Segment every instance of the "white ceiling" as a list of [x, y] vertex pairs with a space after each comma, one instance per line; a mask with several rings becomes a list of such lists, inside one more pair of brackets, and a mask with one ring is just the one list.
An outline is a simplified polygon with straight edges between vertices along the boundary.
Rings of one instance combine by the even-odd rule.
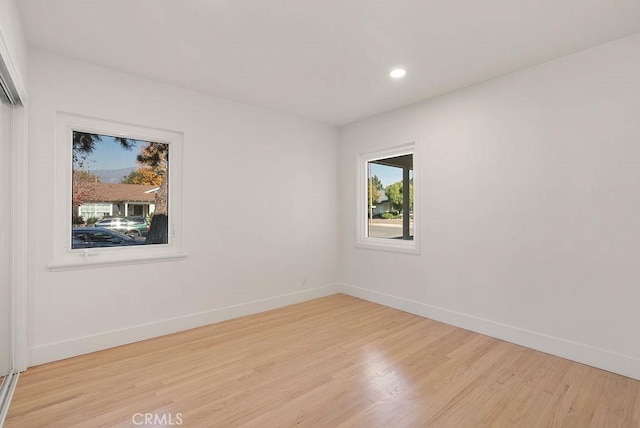
[[[640, 0], [262, 0], [18, 0], [24, 31], [31, 46], [100, 65], [217, 96], [300, 116], [328, 124], [340, 125], [403, 106], [628, 35], [640, 32]], [[407, 69], [407, 77], [398, 81], [388, 78], [389, 70], [399, 64]]]

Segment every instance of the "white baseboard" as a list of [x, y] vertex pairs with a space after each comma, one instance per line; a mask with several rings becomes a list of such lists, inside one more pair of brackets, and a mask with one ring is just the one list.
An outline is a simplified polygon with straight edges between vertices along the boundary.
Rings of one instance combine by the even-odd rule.
[[29, 359], [28, 365], [33, 366], [123, 345], [215, 323], [286, 306], [338, 293], [339, 284], [330, 285], [248, 302], [207, 311], [117, 330], [76, 338], [69, 340], [37, 346], [28, 350]]
[[342, 293], [424, 317], [482, 334], [537, 350], [632, 378], [640, 380], [640, 359], [552, 336], [488, 320], [446, 309], [346, 284], [342, 284], [338, 289]]

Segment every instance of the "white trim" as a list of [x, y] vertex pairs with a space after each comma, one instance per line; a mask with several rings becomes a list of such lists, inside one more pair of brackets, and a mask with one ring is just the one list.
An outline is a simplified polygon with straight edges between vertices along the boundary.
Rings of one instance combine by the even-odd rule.
[[12, 334], [13, 266], [13, 235], [12, 225], [14, 216], [11, 202], [5, 204], [4, 201], [12, 201], [13, 192], [12, 185], [13, 179], [12, 175], [13, 131], [13, 105], [0, 98], [0, 202], [0, 224], [4, 225], [0, 227], [0, 376], [11, 374], [13, 367], [13, 361], [12, 351], [13, 345]]
[[258, 300], [178, 317], [118, 330], [109, 331], [92, 335], [34, 347], [29, 350], [29, 366], [37, 365], [127, 344], [182, 331], [248, 315], [266, 311], [337, 293], [337, 284], [325, 286]]
[[420, 191], [419, 174], [418, 168], [414, 167], [413, 173], [414, 199], [413, 205], [414, 209], [414, 239], [410, 241], [396, 239], [374, 238], [367, 236], [367, 216], [368, 199], [367, 187], [368, 173], [367, 166], [370, 161], [411, 154], [414, 166], [419, 164], [418, 144], [416, 142], [365, 154], [358, 155], [356, 169], [356, 229], [355, 246], [360, 248], [419, 254], [420, 250], [419, 226], [420, 210], [419, 195]]
[[[139, 256], [135, 256], [112, 259], [99, 260], [93, 259], [93, 256], [98, 255], [91, 250], [85, 249], [84, 256], [79, 260], [74, 260], [70, 262], [61, 262], [48, 264], [48, 269], [55, 272], [59, 271], [78, 270], [90, 268], [98, 268], [114, 266], [120, 266], [136, 264], [157, 263], [171, 261], [180, 261], [185, 259], [187, 255], [183, 253], [174, 255], [161, 255], [145, 257]], [[115, 252], [116, 249], [109, 249]], [[130, 248], [126, 248], [125, 251]]]
[[[90, 117], [64, 112], [57, 113], [54, 206], [54, 244], [53, 259], [48, 265], [49, 269], [54, 271], [136, 263], [147, 263], [153, 261], [179, 260], [184, 258], [182, 216], [183, 212], [182, 171], [182, 132], [166, 130]], [[152, 141], [169, 145], [169, 244], [142, 245], [133, 247], [98, 248], [87, 251], [71, 249], [71, 191], [72, 137], [73, 131], [81, 131], [104, 135], [116, 136], [146, 141]]]
[[414, 314], [503, 340], [584, 364], [609, 371], [640, 380], [640, 359], [633, 357], [529, 330], [485, 319], [416, 301], [342, 283], [339, 290], [345, 294]]
[[13, 359], [14, 369], [19, 372], [26, 370], [27, 366], [27, 292], [28, 268], [27, 264], [28, 256], [27, 246], [28, 222], [28, 139], [28, 108], [24, 102], [22, 107], [14, 106], [13, 123], [14, 128], [13, 143], [13, 186], [12, 191], [13, 227], [13, 300], [12, 304], [13, 340]]

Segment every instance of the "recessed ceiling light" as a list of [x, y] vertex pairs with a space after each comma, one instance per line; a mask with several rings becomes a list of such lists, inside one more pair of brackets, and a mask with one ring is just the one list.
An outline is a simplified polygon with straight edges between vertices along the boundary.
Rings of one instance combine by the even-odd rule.
[[390, 76], [393, 78], [400, 78], [405, 76], [406, 74], [406, 70], [402, 68], [398, 68], [394, 69], [390, 72]]

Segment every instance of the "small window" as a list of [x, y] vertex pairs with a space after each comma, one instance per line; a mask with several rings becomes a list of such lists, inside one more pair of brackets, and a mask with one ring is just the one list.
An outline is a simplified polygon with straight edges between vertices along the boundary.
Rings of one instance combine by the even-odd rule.
[[358, 186], [359, 190], [358, 231], [357, 243], [360, 246], [406, 252], [418, 252], [416, 229], [417, 218], [416, 213], [416, 183], [414, 166], [416, 158], [415, 146], [411, 145], [396, 149], [360, 156], [359, 163]]

